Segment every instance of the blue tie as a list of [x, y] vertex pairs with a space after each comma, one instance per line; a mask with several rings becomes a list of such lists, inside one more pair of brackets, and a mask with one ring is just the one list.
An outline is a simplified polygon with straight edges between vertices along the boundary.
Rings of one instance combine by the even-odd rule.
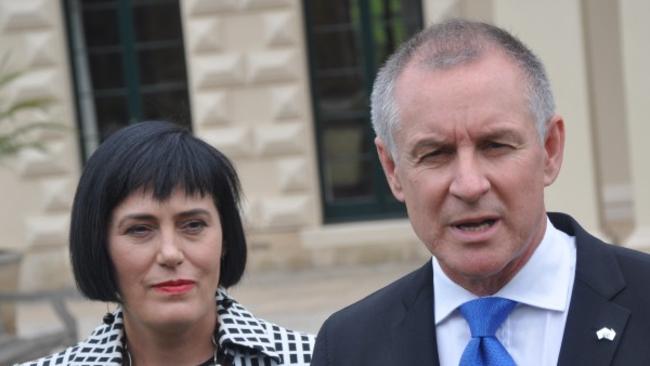
[[511, 300], [495, 297], [486, 297], [467, 302], [460, 306], [460, 312], [469, 324], [472, 338], [466, 347], [462, 355], [459, 366], [516, 366], [515, 362], [507, 351], [495, 336], [496, 331], [514, 308], [517, 303]]

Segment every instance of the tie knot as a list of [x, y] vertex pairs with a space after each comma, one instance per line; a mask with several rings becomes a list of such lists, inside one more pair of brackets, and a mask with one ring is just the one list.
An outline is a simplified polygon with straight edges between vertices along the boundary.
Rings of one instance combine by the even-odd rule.
[[460, 312], [466, 320], [469, 325], [472, 337], [482, 337], [495, 336], [496, 331], [514, 308], [518, 304], [514, 301], [503, 298], [495, 297], [484, 297], [464, 303], [460, 307]]

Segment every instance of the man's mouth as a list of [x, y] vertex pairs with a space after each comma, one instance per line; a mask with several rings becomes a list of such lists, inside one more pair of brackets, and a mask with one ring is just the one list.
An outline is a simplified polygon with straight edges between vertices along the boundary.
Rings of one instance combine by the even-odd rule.
[[470, 232], [479, 232], [487, 229], [491, 227], [496, 223], [497, 219], [486, 219], [484, 220], [468, 222], [464, 222], [457, 224], [452, 225], [461, 231]]

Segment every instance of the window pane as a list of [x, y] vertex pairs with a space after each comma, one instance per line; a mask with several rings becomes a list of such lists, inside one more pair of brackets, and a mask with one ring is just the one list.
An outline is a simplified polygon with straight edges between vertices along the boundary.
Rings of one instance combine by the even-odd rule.
[[112, 52], [108, 53], [91, 53], [88, 55], [88, 59], [93, 89], [105, 89], [122, 87], [124, 85], [123, 72], [123, 55], [119, 52]]
[[351, 113], [357, 115], [367, 116], [368, 110], [368, 103], [364, 85], [359, 74], [351, 77], [343, 77], [322, 79], [318, 81], [318, 102], [317, 107], [319, 110], [320, 115], [324, 122], [344, 118], [349, 118]]
[[330, 31], [321, 31], [314, 34], [313, 43], [314, 43], [316, 56], [315, 62], [317, 69], [323, 70], [357, 66], [360, 62], [359, 57], [360, 51], [355, 32], [349, 27], [345, 27], [349, 29]]
[[184, 52], [181, 44], [172, 48], [148, 49], [138, 51], [138, 57], [140, 81], [142, 85], [147, 85], [166, 82], [177, 81], [185, 81], [186, 78]]
[[178, 2], [162, 2], [160, 3], [138, 5], [134, 6], [133, 13], [136, 42], [144, 42], [174, 40], [180, 40], [182, 33], [180, 10]]
[[358, 0], [330, 1], [332, 0], [318, 1], [314, 1], [312, 0], [310, 4], [312, 8], [310, 14], [310, 22], [315, 26], [327, 24], [348, 23], [354, 18], [358, 18]]
[[150, 92], [142, 93], [143, 120], [160, 119], [169, 119], [174, 121], [179, 124], [189, 126], [190, 124], [190, 110], [188, 100], [187, 89], [181, 89], [177, 90], [173, 90]]
[[323, 153], [326, 158], [326, 179], [328, 183], [328, 201], [335, 201], [336, 199], [368, 196], [372, 194], [372, 167], [369, 157], [364, 128], [360, 121], [349, 121], [344, 127], [327, 129], [324, 133], [324, 149]]
[[102, 141], [111, 134], [121, 127], [125, 126], [129, 123], [127, 97], [122, 95], [123, 96], [99, 97], [95, 97], [95, 108], [97, 119], [99, 135]]
[[118, 45], [120, 41], [119, 34], [119, 27], [117, 9], [115, 6], [107, 7], [94, 8], [87, 7], [83, 12], [83, 25], [86, 44], [88, 48], [112, 46]]

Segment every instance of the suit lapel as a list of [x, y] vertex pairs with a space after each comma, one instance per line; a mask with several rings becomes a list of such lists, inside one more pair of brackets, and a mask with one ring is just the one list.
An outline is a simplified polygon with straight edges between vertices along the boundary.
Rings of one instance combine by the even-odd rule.
[[391, 326], [392, 331], [391, 338], [392, 356], [391, 365], [420, 365], [425, 366], [432, 365], [439, 366], [433, 316], [433, 287], [431, 262], [428, 262], [416, 272], [412, 285], [404, 291], [402, 308], [395, 311]]
[[[561, 348], [558, 365], [610, 365], [622, 337], [630, 314], [629, 310], [613, 302], [613, 298], [624, 289], [626, 285], [619, 265], [615, 257], [606, 251], [604, 245], [599, 244], [599, 240], [593, 237], [586, 232], [571, 218], [565, 215], [549, 215], [553, 224], [561, 230], [576, 237], [577, 256], [576, 273], [569, 311]], [[603, 328], [611, 328], [616, 332], [616, 336], [611, 341], [606, 339], [598, 339], [596, 332]]]

